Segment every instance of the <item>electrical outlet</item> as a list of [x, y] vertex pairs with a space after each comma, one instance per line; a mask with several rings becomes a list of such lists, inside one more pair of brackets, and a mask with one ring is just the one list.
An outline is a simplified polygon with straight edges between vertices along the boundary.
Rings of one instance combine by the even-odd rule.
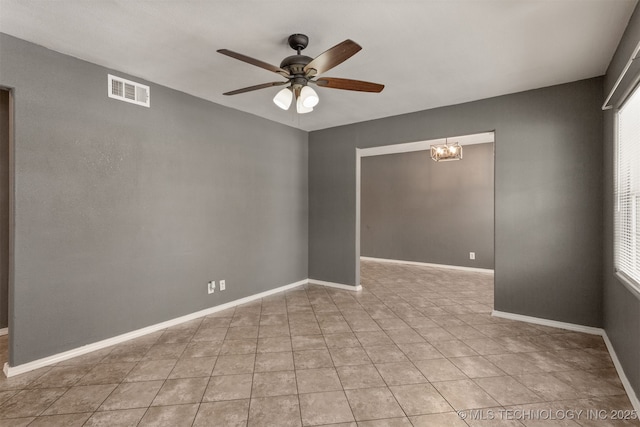
[[224, 280], [220, 280], [220, 291], [224, 291], [226, 288], [226, 281]]
[[475, 254], [476, 256], [475, 252], [470, 252], [469, 255], [469, 259], [471, 260], [475, 260]]
[[215, 289], [215, 281], [211, 281], [209, 282], [208, 283], [208, 294], [210, 294], [214, 293]]

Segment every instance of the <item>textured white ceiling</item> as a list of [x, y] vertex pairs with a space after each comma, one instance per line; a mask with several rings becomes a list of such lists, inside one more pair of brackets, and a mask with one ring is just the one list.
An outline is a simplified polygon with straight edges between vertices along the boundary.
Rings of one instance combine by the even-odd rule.
[[[124, 72], [233, 108], [308, 131], [417, 111], [598, 76], [604, 73], [638, 0], [326, 0], [321, 2], [306, 0], [285, 1], [279, 0], [166, 0], [0, 0], [0, 31], [88, 61]], [[364, 48], [348, 61], [327, 72], [325, 76], [358, 79], [386, 84], [380, 95], [319, 88], [320, 103], [313, 112], [305, 115], [280, 110], [271, 101], [278, 87], [227, 97], [223, 92], [256, 84], [281, 80], [278, 75], [216, 53], [216, 49], [225, 48], [277, 65], [285, 57], [294, 53], [285, 42], [291, 33], [305, 33], [311, 41], [304, 54], [313, 57], [349, 37]]]

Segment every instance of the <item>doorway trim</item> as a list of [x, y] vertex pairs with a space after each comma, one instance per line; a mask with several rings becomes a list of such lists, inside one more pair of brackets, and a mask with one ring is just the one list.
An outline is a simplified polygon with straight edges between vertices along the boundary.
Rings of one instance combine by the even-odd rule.
[[7, 351], [7, 364], [12, 360], [12, 337], [9, 330], [12, 329], [12, 320], [14, 285], [14, 259], [15, 237], [15, 138], [15, 88], [7, 86], [0, 85], [0, 90], [8, 92], [9, 111], [9, 115], [8, 119], [9, 123], [8, 129], [9, 133], [8, 149], [9, 151], [8, 155], [9, 191], [9, 201], [8, 208], [9, 212], [8, 235], [8, 247], [7, 302], [7, 327], [0, 330], [0, 336], [8, 335], [9, 344]]
[[356, 269], [355, 274], [355, 279], [356, 286], [361, 286], [360, 268], [361, 208], [361, 161], [363, 157], [379, 156], [381, 155], [405, 153], [430, 150], [431, 145], [436, 144], [442, 144], [449, 140], [457, 142], [461, 145], [467, 145], [487, 143], [495, 143], [495, 130], [491, 131], [473, 134], [413, 142], [387, 145], [368, 148], [356, 148], [356, 213], [355, 224], [356, 228], [355, 233], [355, 265]]

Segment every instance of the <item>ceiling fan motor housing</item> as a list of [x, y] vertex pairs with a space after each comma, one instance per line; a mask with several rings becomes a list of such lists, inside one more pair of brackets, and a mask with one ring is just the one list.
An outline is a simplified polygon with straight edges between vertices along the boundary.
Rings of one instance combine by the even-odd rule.
[[309, 40], [308, 36], [301, 34], [291, 34], [288, 39], [288, 43], [291, 48], [297, 51], [297, 54], [285, 58], [280, 64], [280, 68], [287, 70], [292, 76], [290, 79], [294, 90], [298, 90], [304, 86], [306, 86], [309, 80], [304, 69], [305, 66], [311, 62], [313, 58], [301, 54], [301, 50], [305, 49], [308, 45]]
[[307, 64], [311, 62], [313, 58], [303, 55], [294, 55], [287, 57], [281, 62], [280, 67], [290, 72], [291, 75], [305, 75], [304, 68]]

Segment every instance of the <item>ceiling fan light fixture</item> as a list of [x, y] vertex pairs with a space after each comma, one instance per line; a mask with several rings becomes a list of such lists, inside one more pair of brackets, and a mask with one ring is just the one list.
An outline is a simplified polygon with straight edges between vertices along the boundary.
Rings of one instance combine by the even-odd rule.
[[302, 99], [302, 97], [298, 97], [296, 104], [296, 110], [298, 114], [305, 114], [310, 112], [313, 111], [313, 108], [304, 106]]
[[300, 98], [304, 107], [311, 108], [315, 107], [319, 102], [319, 98], [315, 90], [308, 86], [304, 86], [301, 90], [300, 94]]
[[273, 102], [280, 108], [284, 110], [288, 110], [291, 104], [293, 98], [293, 94], [290, 88], [285, 88], [280, 90], [273, 99]]

